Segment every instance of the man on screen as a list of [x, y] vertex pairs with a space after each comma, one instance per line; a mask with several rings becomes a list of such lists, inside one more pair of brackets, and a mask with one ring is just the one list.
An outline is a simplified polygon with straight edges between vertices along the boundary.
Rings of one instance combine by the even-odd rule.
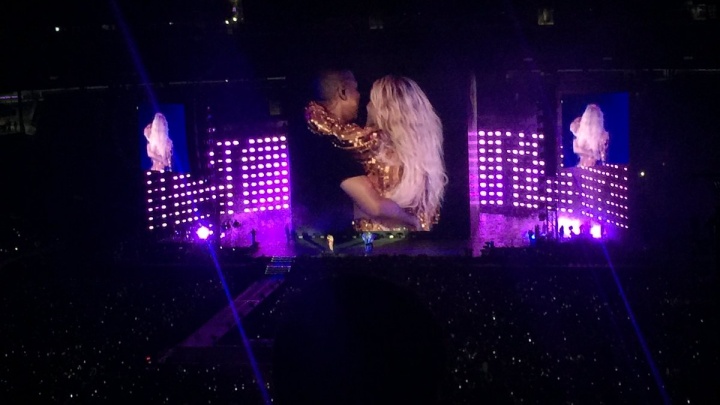
[[[402, 223], [414, 229], [418, 229], [420, 224], [418, 219], [404, 210], [393, 201], [383, 197], [379, 194], [366, 174], [364, 167], [356, 158], [352, 151], [336, 146], [334, 137], [323, 135], [316, 135], [319, 140], [317, 160], [318, 169], [323, 171], [327, 181], [338, 185], [364, 213], [373, 218], [389, 220]], [[317, 79], [315, 89], [315, 101], [311, 102], [309, 109], [322, 109], [324, 114], [332, 118], [333, 125], [341, 126], [350, 125], [357, 118], [360, 98], [357, 82], [351, 71], [336, 70], [322, 72]], [[368, 133], [358, 133], [356, 139], [368, 134], [372, 130], [357, 129]], [[348, 142], [354, 142], [349, 137]]]

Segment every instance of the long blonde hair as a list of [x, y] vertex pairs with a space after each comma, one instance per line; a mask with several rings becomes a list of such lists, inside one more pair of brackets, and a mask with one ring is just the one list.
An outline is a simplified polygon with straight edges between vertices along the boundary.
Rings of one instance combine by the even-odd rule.
[[378, 157], [381, 162], [391, 165], [400, 165], [402, 172], [400, 182], [384, 195], [405, 208], [410, 208], [428, 216], [427, 220], [435, 215], [442, 203], [448, 180], [444, 162], [442, 123], [427, 97], [417, 83], [408, 78], [388, 75], [375, 81], [371, 89], [370, 98], [376, 112], [375, 123], [389, 138], [390, 144], [381, 146]]
[[162, 113], [156, 113], [152, 122], [150, 131], [150, 135], [148, 139], [153, 148], [163, 159], [163, 166], [171, 166], [171, 161], [173, 149], [173, 143], [169, 136], [169, 128], [167, 120]]
[[604, 161], [606, 157], [609, 139], [609, 135], [604, 126], [604, 114], [598, 105], [594, 104], [588, 104], [582, 116], [579, 121], [579, 126], [575, 120], [571, 126], [571, 131], [576, 137], [576, 147], [573, 152], [586, 154], [595, 161], [600, 160]]

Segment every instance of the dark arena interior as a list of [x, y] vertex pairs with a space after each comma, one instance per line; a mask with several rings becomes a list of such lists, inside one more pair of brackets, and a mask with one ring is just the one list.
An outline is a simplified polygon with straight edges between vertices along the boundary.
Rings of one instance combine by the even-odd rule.
[[[720, 248], [720, 140], [716, 97], [720, 92], [718, 0], [641, 2], [601, 1], [396, 1], [336, 2], [272, 0], [153, 1], [115, 0], [50, 2], [33, 0], [4, 4], [0, 29], [0, 194], [0, 401], [4, 404], [51, 403], [402, 404], [720, 404], [719, 286]], [[337, 184], [328, 183], [338, 162], [326, 160], [303, 116], [317, 72], [329, 68], [352, 70], [360, 95], [356, 123], [371, 125], [370, 93], [377, 79], [389, 74], [410, 78], [423, 90], [442, 123], [442, 154], [448, 179], [438, 221], [429, 231], [397, 229], [366, 232], [354, 227], [352, 202]], [[161, 143], [168, 138], [172, 153], [163, 155]], [[588, 130], [598, 117], [604, 132]]]

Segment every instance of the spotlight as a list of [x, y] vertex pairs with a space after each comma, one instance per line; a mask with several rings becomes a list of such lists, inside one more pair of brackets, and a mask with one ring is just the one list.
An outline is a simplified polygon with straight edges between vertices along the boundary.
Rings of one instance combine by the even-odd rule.
[[201, 226], [196, 232], [197, 236], [202, 240], [206, 240], [212, 233], [212, 231], [208, 228], [204, 226]]

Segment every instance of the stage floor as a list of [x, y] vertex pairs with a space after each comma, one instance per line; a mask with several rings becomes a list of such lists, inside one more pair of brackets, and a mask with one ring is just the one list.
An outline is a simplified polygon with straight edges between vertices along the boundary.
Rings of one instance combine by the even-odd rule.
[[342, 257], [393, 256], [465, 258], [474, 258], [489, 262], [500, 260], [518, 264], [527, 260], [540, 260], [547, 264], [561, 265], [574, 264], [607, 266], [609, 260], [615, 264], [628, 263], [639, 264], [644, 256], [632, 248], [617, 241], [587, 238], [577, 238], [560, 242], [556, 241], [540, 241], [532, 245], [524, 243], [519, 246], [488, 248], [484, 241], [439, 238], [429, 234], [411, 235], [407, 237], [381, 235], [374, 241], [372, 249], [368, 254], [365, 244], [360, 237], [350, 236], [335, 242], [331, 251], [327, 240], [321, 236], [299, 238], [289, 241], [275, 241], [265, 242], [261, 240], [253, 248], [221, 248], [226, 252], [240, 252], [251, 257]]
[[[473, 243], [465, 240], [450, 240], [404, 237], [396, 237], [390, 238], [383, 236], [373, 242], [371, 255], [448, 256], [465, 256], [470, 255], [474, 252], [476, 257], [480, 255], [480, 249], [469, 250]], [[359, 237], [342, 242], [336, 242], [331, 250], [326, 239], [321, 237], [305, 239], [301, 237], [292, 241], [266, 242], [268, 243], [259, 242], [254, 255], [258, 257], [263, 256], [271, 257], [278, 256], [291, 257], [325, 255], [352, 256], [367, 256], [365, 243]]]

